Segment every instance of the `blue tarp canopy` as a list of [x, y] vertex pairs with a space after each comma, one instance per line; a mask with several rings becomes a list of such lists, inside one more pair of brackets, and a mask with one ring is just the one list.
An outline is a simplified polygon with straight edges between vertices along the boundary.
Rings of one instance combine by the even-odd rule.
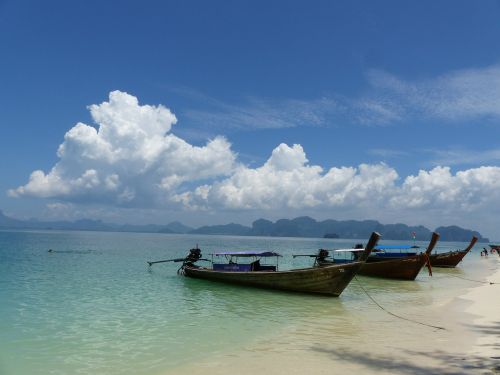
[[229, 251], [225, 252], [219, 252], [213, 253], [213, 255], [220, 256], [234, 256], [247, 257], [258, 256], [263, 257], [282, 256], [278, 253], [269, 251]]
[[373, 249], [377, 250], [381, 250], [398, 249], [410, 249], [419, 248], [418, 246], [402, 245], [380, 245], [381, 246], [377, 246]]

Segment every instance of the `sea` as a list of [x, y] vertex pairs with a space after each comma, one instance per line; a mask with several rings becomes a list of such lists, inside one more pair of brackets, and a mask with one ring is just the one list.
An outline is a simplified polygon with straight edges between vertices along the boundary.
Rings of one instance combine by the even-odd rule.
[[[0, 231], [0, 375], [93, 374], [161, 374], [178, 373], [214, 358], [234, 357], [259, 347], [278, 352], [288, 350], [303, 353], [332, 345], [355, 348], [362, 341], [374, 346], [400, 347], [408, 344], [403, 339], [385, 340], [393, 329], [435, 335], [438, 329], [430, 326], [447, 326], [449, 318], [431, 312], [425, 307], [450, 303], [463, 289], [476, 286], [474, 280], [482, 280], [496, 268], [498, 263], [486, 262], [479, 252], [485, 244], [478, 244], [456, 270], [434, 270], [432, 278], [424, 268], [415, 281], [396, 281], [357, 276], [339, 298], [256, 289], [187, 278], [177, 273], [180, 263], [160, 263], [149, 267], [147, 261], [184, 257], [190, 249], [198, 245], [205, 257], [216, 251], [271, 250], [283, 254], [279, 261], [280, 269], [309, 266], [313, 259], [306, 257], [293, 258], [292, 254], [313, 254], [320, 248], [330, 249], [351, 247], [361, 241], [348, 239], [281, 238], [69, 231]], [[439, 242], [438, 252], [466, 248], [466, 243]], [[416, 241], [416, 245], [426, 248], [427, 242]], [[381, 240], [385, 244], [401, 243]], [[408, 320], [400, 319], [391, 314], [400, 315]]]

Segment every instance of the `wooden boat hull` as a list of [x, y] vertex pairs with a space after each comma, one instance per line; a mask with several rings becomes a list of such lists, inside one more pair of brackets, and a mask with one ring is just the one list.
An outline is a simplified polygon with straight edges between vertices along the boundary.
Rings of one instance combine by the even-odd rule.
[[347, 286], [364, 262], [353, 262], [351, 263], [321, 267], [298, 269], [287, 271], [232, 272], [228, 272], [214, 271], [210, 269], [193, 266], [184, 266], [184, 275], [189, 277], [214, 281], [255, 287], [297, 292], [321, 294], [338, 297]]
[[429, 255], [430, 260], [432, 267], [451, 268], [456, 267], [460, 262], [474, 246], [478, 239], [478, 238], [474, 236], [471, 241], [467, 248], [463, 250], [452, 251], [444, 253], [440, 253]]
[[[388, 259], [383, 257], [377, 258], [376, 256], [368, 257], [366, 262], [362, 266], [358, 272], [361, 275], [394, 279], [405, 280], [415, 280], [415, 279], [425, 264], [429, 263], [429, 254], [431, 253], [440, 237], [439, 234], [434, 232], [432, 236], [431, 240], [425, 253], [414, 255], [397, 257]], [[432, 275], [430, 265], [428, 265], [429, 269], [429, 274]]]
[[462, 250], [460, 251], [450, 251], [450, 252], [434, 254], [430, 256], [431, 264], [433, 267], [450, 268], [456, 267], [469, 251]]
[[415, 280], [420, 271], [425, 264], [427, 259], [424, 254], [414, 255], [401, 258], [397, 258], [388, 260], [373, 260], [369, 258], [365, 264], [363, 264], [358, 272], [360, 275], [386, 278], [404, 280]]

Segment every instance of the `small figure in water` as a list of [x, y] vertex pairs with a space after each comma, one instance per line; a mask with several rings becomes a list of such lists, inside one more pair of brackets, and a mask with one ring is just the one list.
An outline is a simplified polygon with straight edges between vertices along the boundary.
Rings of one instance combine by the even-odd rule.
[[48, 252], [51, 253], [53, 252], [53, 249], [49, 249]]

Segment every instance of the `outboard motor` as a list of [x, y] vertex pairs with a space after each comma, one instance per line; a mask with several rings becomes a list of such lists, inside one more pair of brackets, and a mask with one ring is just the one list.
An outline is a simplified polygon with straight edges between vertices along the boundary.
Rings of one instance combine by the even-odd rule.
[[202, 256], [201, 251], [202, 250], [197, 247], [195, 248], [190, 249], [188, 255], [184, 258], [182, 266], [178, 269], [177, 273], [180, 274], [184, 274], [184, 266], [197, 267], [193, 264], [195, 263], [199, 260], [200, 260]]
[[189, 250], [189, 254], [186, 256], [185, 263], [194, 263], [200, 259], [202, 255], [201, 253], [201, 249], [197, 248], [193, 248]]
[[318, 253], [317, 258], [316, 258], [318, 262], [324, 262], [329, 255], [329, 251], [324, 249], [320, 249]]
[[329, 251], [325, 249], [319, 249], [318, 253], [315, 258], [315, 261], [314, 266], [317, 267], [325, 266], [329, 265], [333, 263], [334, 262], [330, 260], [326, 260], [329, 255]]

